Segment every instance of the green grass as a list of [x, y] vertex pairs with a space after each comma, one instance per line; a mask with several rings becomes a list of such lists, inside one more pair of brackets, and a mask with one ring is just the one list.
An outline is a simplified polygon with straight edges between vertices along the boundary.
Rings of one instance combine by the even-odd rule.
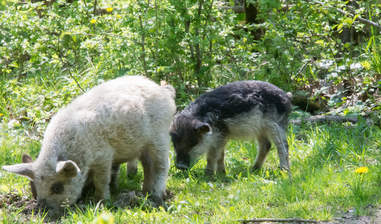
[[[171, 166], [167, 188], [175, 195], [168, 202], [168, 210], [148, 208], [143, 204], [134, 208], [116, 209], [112, 207], [112, 202], [98, 208], [92, 203], [85, 204], [81, 210], [76, 208], [70, 209], [68, 214], [60, 220], [64, 223], [87, 223], [97, 219], [104, 219], [112, 217], [116, 223], [231, 223], [235, 220], [257, 217], [298, 218], [321, 220], [328, 220], [349, 209], [355, 209], [357, 215], [364, 215], [368, 213], [367, 206], [381, 203], [381, 166], [380, 162], [381, 130], [376, 127], [369, 127], [364, 121], [354, 125], [295, 126], [290, 128], [288, 136], [290, 147], [291, 167], [293, 175], [292, 179], [278, 169], [278, 161], [276, 150], [272, 150], [262, 170], [254, 174], [249, 170], [256, 153], [256, 146], [248, 142], [233, 141], [228, 144], [226, 156], [227, 175], [211, 178], [204, 175], [203, 170], [206, 164], [204, 159], [188, 172], [182, 172]], [[2, 127], [0, 142], [0, 164], [7, 164], [20, 162], [22, 153], [27, 151], [35, 157], [38, 153], [39, 139], [34, 140], [22, 134], [23, 128], [9, 129]], [[2, 172], [0, 182], [2, 195], [13, 189], [20, 195], [31, 197], [26, 178], [16, 176]], [[120, 185], [122, 190], [139, 190], [142, 180], [142, 170], [140, 166], [138, 176], [132, 179], [125, 178], [126, 169], [123, 165], [121, 174]], [[25, 216], [19, 214], [21, 209], [14, 209], [2, 206], [0, 218], [4, 223], [25, 222]], [[369, 172], [364, 174], [355, 174], [355, 169], [362, 166], [369, 167]], [[40, 215], [35, 215], [30, 222], [42, 222]]]
[[[311, 7], [309, 1], [299, 1], [295, 4], [288, 4], [285, 12], [265, 13], [266, 34], [262, 40], [252, 40], [251, 34], [235, 28], [242, 21], [232, 13], [221, 13], [216, 4], [211, 16], [206, 16], [210, 7], [203, 7], [202, 13], [208, 22], [191, 21], [189, 33], [183, 23], [188, 16], [197, 13], [197, 5], [192, 7], [194, 1], [164, 1], [154, 7], [128, 0], [113, 2], [107, 1], [75, 1], [71, 4], [63, 5], [63, 1], [57, 1], [48, 8], [38, 2], [31, 4], [18, 4], [16, 0], [0, 1], [0, 42], [7, 44], [0, 47], [0, 165], [20, 163], [22, 153], [29, 153], [33, 158], [37, 157], [45, 128], [53, 114], [81, 93], [76, 81], [86, 90], [102, 81], [126, 74], [147, 74], [156, 81], [166, 80], [177, 89], [177, 105], [182, 108], [204, 90], [231, 81], [241, 79], [260, 79], [273, 81], [289, 90], [306, 86], [315, 88], [316, 77], [321, 75], [319, 69], [310, 62], [304, 71], [299, 71], [307, 59], [336, 61], [330, 70], [335, 75], [335, 67], [349, 67], [353, 63], [360, 62], [366, 66], [357, 73], [348, 69], [326, 80], [333, 83], [329, 91], [339, 95], [342, 87], [336, 83], [352, 83], [355, 76], [352, 88], [344, 91], [365, 99], [356, 106], [367, 105], [361, 112], [380, 110], [377, 90], [381, 84], [377, 78], [381, 70], [380, 49], [377, 44], [381, 41], [379, 34], [372, 33], [368, 41], [345, 49], [337, 38], [333, 27], [327, 29], [328, 19], [338, 16], [326, 10], [327, 16], [321, 16], [322, 9]], [[235, 220], [258, 217], [299, 218], [322, 220], [331, 219], [350, 209], [358, 215], [367, 215], [369, 205], [381, 205], [381, 129], [360, 121], [357, 125], [341, 124], [290, 126], [288, 136], [293, 179], [279, 170], [276, 150], [272, 150], [262, 170], [255, 173], [249, 171], [257, 153], [255, 143], [233, 141], [228, 144], [226, 158], [227, 176], [211, 178], [204, 176], [205, 159], [199, 161], [190, 172], [181, 172], [171, 166], [167, 187], [174, 195], [168, 202], [168, 211], [150, 208], [142, 200], [135, 208], [117, 209], [112, 207], [112, 201], [101, 207], [89, 202], [79, 208], [73, 208], [62, 218], [61, 223], [102, 223], [101, 219], [113, 218], [115, 223], [231, 223]], [[25, 216], [20, 206], [14, 203], [5, 204], [0, 199], [0, 223], [43, 223], [43, 215]], [[20, 197], [31, 198], [27, 179], [0, 171], [0, 198], [12, 191]], [[131, 179], [126, 178], [126, 167], [122, 166], [120, 184], [121, 190], [140, 190], [143, 176], [141, 166], [137, 176]], [[202, 74], [196, 74], [193, 68], [196, 63], [190, 51], [195, 46], [199, 46], [204, 53]], [[100, 8], [114, 7], [113, 14], [93, 15], [93, 4], [96, 2]], [[145, 51], [147, 69], [142, 61], [141, 39], [144, 35], [146, 44]], [[374, 0], [367, 10], [377, 18], [379, 14]], [[367, 166], [370, 172], [363, 174], [354, 173], [357, 167]], [[210, 83], [207, 87], [195, 80], [201, 77]], [[207, 41], [199, 41], [201, 36], [214, 41], [213, 46]], [[343, 102], [335, 102], [337, 110]], [[143, 27], [139, 22], [139, 15], [143, 20]], [[319, 46], [322, 39], [327, 46]], [[183, 7], [188, 7], [188, 13], [183, 12]], [[90, 23], [91, 18], [98, 21], [94, 24]], [[378, 112], [371, 116], [381, 117]]]

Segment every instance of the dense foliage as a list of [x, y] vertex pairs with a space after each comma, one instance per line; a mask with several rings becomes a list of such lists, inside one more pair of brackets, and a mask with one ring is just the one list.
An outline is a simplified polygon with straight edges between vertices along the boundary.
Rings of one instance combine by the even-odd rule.
[[[377, 1], [356, 1], [355, 8], [351, 2], [334, 0], [324, 2], [295, 0], [282, 3], [276, 0], [249, 1], [259, 7], [258, 24], [244, 24], [244, 15], [230, 10], [231, 3], [223, 1], [158, 1], [126, 1], [110, 3], [102, 2], [95, 5], [97, 1], [75, 1], [70, 3], [62, 1], [40, 2], [34, 3], [3, 1], [1, 7], [2, 11], [0, 19], [0, 72], [2, 80], [10, 80], [1, 83], [3, 100], [1, 113], [11, 117], [23, 116], [12, 106], [5, 106], [16, 90], [21, 83], [33, 83], [57, 90], [57, 86], [65, 85], [67, 90], [52, 94], [54, 100], [61, 106], [71, 96], [81, 92], [75, 81], [85, 90], [101, 81], [125, 74], [144, 74], [158, 81], [164, 79], [176, 86], [181, 106], [193, 95], [229, 81], [241, 79], [255, 79], [266, 80], [276, 84], [287, 90], [305, 89], [312, 96], [328, 102], [329, 106], [336, 106], [343, 103], [352, 96], [358, 96], [354, 101], [360, 100], [368, 109], [377, 110], [375, 103], [380, 101], [374, 98], [379, 96], [381, 66], [380, 31], [375, 27], [358, 22], [357, 17], [361, 16], [377, 22], [380, 20], [380, 8]], [[356, 14], [354, 18], [338, 12], [337, 7]], [[259, 40], [254, 39], [253, 32], [257, 32], [265, 30]], [[28, 97], [16, 97], [16, 99], [31, 103]]]

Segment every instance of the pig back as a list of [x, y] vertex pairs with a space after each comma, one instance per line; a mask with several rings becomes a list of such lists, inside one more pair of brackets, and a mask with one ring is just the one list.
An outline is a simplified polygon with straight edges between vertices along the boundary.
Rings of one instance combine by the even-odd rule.
[[[111, 150], [107, 146], [111, 146], [114, 156], [124, 161], [131, 160], [139, 156], [142, 149], [147, 145], [152, 144], [160, 138], [164, 138], [169, 137], [168, 131], [172, 117], [175, 112], [175, 105], [172, 93], [166, 88], [160, 86], [146, 78], [138, 76], [118, 78], [104, 83], [92, 89], [88, 92], [78, 97], [64, 109], [58, 112], [49, 125], [47, 131], [46, 136], [55, 136], [48, 139], [53, 139], [59, 147], [55, 151], [63, 151], [69, 158], [71, 154], [77, 157], [90, 158], [102, 156], [104, 150]], [[46, 139], [46, 143], [51, 143], [51, 140]]]

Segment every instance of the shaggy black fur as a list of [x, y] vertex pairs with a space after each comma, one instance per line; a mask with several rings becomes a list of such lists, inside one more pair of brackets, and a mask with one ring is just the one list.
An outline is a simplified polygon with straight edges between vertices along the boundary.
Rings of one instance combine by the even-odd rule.
[[181, 112], [185, 114], [190, 114], [202, 121], [208, 122], [209, 121], [204, 119], [210, 115], [216, 119], [214, 122], [230, 118], [243, 113], [248, 112], [256, 106], [264, 113], [272, 111], [275, 107], [279, 115], [280, 114], [288, 114], [291, 110], [291, 103], [289, 98], [285, 92], [276, 86], [266, 82], [258, 81], [237, 81], [217, 88], [210, 92], [203, 94]]
[[[189, 158], [188, 153], [193, 147], [199, 143], [203, 135], [197, 127], [206, 123], [213, 127], [214, 131], [218, 131], [222, 136], [226, 136], [229, 132], [228, 128], [225, 123], [226, 119], [238, 116], [250, 111], [255, 107], [259, 110], [263, 112], [264, 116], [273, 116], [274, 112], [280, 115], [288, 115], [291, 110], [291, 104], [290, 99], [284, 91], [272, 84], [260, 81], [237, 81], [215, 89], [202, 95], [189, 105], [175, 117], [171, 130], [171, 135], [176, 153], [176, 164], [182, 163], [188, 166], [189, 162]], [[287, 116], [285, 116], [285, 124], [287, 121]]]

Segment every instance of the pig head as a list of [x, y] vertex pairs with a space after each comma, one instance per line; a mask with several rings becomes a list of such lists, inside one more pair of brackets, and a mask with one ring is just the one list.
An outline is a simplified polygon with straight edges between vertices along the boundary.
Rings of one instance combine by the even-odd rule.
[[[53, 210], [53, 213], [59, 213], [65, 205], [69, 205], [74, 203], [79, 199], [84, 182], [79, 168], [75, 162], [70, 160], [62, 161], [41, 161], [37, 160], [33, 162], [30, 156], [26, 155], [23, 155], [23, 163], [12, 165], [3, 166], [2, 168], [7, 171], [13, 173], [27, 177], [31, 181], [30, 183], [33, 197], [37, 199], [38, 203], [41, 207]], [[40, 186], [37, 188], [34, 186]]]

